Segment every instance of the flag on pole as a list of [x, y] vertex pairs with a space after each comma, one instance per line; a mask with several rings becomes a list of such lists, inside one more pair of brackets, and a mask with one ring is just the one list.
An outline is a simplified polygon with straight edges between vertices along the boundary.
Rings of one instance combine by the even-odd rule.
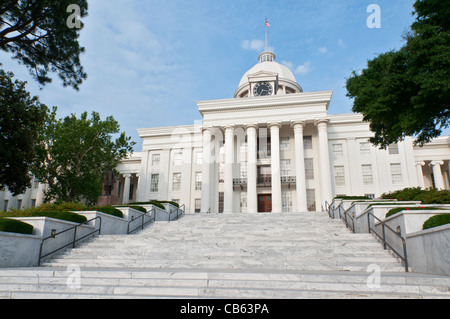
[[270, 24], [267, 20], [267, 16], [265, 20], [265, 25], [266, 27], [270, 27]]

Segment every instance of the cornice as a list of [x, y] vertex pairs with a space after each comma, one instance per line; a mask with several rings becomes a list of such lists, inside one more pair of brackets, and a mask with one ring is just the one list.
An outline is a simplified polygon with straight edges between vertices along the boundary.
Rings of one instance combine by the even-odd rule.
[[250, 109], [252, 110], [274, 108], [285, 108], [297, 106], [316, 106], [325, 104], [328, 109], [328, 107], [332, 97], [333, 91], [323, 91], [319, 92], [311, 92], [292, 94], [258, 97], [237, 98], [229, 99], [206, 101], [201, 101], [197, 102], [198, 109], [203, 116], [206, 113], [228, 112], [235, 110], [243, 110]]

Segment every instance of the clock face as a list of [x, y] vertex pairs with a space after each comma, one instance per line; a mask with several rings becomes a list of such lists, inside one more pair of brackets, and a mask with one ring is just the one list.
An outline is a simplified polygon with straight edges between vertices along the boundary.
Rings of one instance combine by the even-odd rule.
[[254, 87], [254, 96], [263, 96], [272, 95], [273, 91], [272, 85], [268, 82], [258, 82]]

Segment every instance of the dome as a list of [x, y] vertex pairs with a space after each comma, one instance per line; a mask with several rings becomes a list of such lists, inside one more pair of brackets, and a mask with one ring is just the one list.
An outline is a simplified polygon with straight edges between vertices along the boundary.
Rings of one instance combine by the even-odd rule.
[[235, 97], [246, 97], [251, 96], [250, 88], [252, 79], [257, 77], [259, 75], [273, 75], [277, 77], [277, 85], [280, 86], [278, 92], [275, 94], [286, 94], [303, 92], [302, 88], [297, 83], [294, 75], [289, 68], [279, 63], [275, 62], [275, 54], [268, 52], [264, 52], [259, 55], [259, 63], [246, 72], [240, 81], [239, 86], [235, 94]]
[[274, 61], [264, 61], [266, 62], [261, 62], [257, 64], [245, 73], [240, 82], [239, 87], [247, 83], [248, 83], [248, 76], [262, 71], [266, 71], [278, 74], [279, 78], [287, 79], [296, 83], [295, 77], [288, 67], [285, 66]]

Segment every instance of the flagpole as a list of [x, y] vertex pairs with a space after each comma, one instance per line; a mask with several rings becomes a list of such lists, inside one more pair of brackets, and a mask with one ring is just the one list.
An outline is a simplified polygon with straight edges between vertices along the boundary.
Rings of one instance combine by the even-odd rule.
[[265, 50], [267, 53], [268, 49], [268, 45], [267, 32], [267, 17], [265, 17]]

